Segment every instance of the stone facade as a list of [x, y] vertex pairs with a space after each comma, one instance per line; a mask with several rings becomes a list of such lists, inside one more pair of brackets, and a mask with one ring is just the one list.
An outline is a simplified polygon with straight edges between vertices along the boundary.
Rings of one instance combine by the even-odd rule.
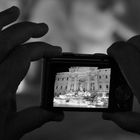
[[110, 74], [110, 69], [99, 69], [96, 67], [71, 67], [70, 69], [69, 67], [69, 72], [67, 72], [57, 73], [55, 81], [55, 85], [54, 90], [55, 95], [62, 95], [66, 94], [70, 92], [75, 92], [75, 93], [79, 91], [82, 92], [86, 92], [86, 91], [91, 93], [98, 92], [104, 92], [108, 93], [109, 92]]

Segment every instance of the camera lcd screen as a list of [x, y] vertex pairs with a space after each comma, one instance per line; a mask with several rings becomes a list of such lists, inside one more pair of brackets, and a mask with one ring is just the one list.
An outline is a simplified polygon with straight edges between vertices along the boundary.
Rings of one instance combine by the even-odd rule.
[[62, 71], [60, 71], [55, 74], [54, 91], [53, 103], [53, 107], [64, 108], [108, 108], [109, 106], [109, 98], [110, 82], [111, 68], [88, 67], [84, 66], [85, 67], [79, 66], [75, 66], [71, 67], [71, 66], [66, 69]]

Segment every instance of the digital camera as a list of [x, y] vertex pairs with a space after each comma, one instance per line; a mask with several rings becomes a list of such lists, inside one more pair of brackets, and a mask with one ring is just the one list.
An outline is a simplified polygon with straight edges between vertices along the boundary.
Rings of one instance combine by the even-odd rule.
[[103, 54], [82, 54], [64, 53], [60, 56], [55, 58], [44, 58], [43, 66], [42, 81], [42, 102], [41, 100], [42, 107], [48, 110], [53, 110], [76, 111], [94, 111], [105, 112], [103, 111], [109, 112], [128, 111], [132, 110], [133, 98], [133, 94], [127, 83], [124, 78], [116, 62], [110, 56]]

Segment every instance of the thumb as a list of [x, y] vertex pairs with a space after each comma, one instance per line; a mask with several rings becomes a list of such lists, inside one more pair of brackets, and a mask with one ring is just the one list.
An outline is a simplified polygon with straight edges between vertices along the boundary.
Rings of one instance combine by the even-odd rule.
[[103, 113], [103, 114], [102, 116], [104, 120], [110, 120], [117, 124], [120, 128], [124, 129], [124, 130], [136, 133], [139, 133], [140, 135], [140, 113], [134, 112], [118, 112], [116, 113]]
[[[139, 84], [140, 78], [140, 60], [140, 52], [139, 50], [140, 48], [138, 48], [133, 45], [132, 44], [132, 40], [128, 41], [130, 42], [117, 42], [113, 44], [110, 48], [108, 48], [107, 52], [109, 56], [113, 57], [117, 63], [125, 79], [132, 91], [135, 95], [139, 102], [140, 104], [140, 93], [139, 95], [140, 88]], [[136, 43], [136, 38], [133, 38], [133, 44]], [[138, 39], [137, 42], [138, 44]]]
[[18, 135], [22, 136], [23, 135], [26, 133], [31, 131], [42, 126], [44, 123], [52, 121], [62, 121], [64, 117], [64, 116], [63, 112], [49, 111], [43, 109], [39, 107], [30, 107], [32, 108], [28, 108], [17, 113], [17, 114], [14, 119], [13, 121], [12, 119], [12, 124], [9, 126], [11, 126], [11, 130]]

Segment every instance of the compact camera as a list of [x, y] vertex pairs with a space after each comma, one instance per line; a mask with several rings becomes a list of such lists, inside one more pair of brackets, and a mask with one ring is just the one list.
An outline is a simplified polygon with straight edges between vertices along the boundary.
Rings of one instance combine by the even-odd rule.
[[82, 54], [64, 53], [60, 56], [55, 58], [45, 58], [43, 63], [42, 86], [42, 107], [48, 110], [85, 111], [97, 111], [102, 112], [106, 111], [109, 112], [128, 111], [132, 110], [133, 98], [133, 94], [127, 83], [124, 78], [116, 62], [110, 56], [103, 54], [92, 54], [94, 55], [86, 54]]

